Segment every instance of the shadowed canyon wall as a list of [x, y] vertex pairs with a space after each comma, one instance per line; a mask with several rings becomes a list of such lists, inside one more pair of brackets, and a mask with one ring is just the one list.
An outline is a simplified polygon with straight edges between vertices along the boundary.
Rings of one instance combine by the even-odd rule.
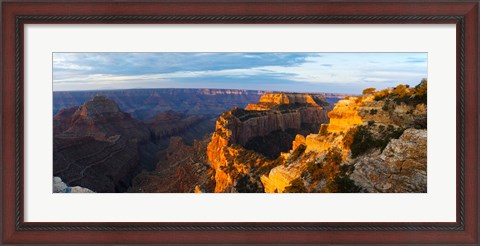
[[146, 120], [155, 116], [160, 112], [173, 111], [190, 115], [219, 115], [225, 111], [230, 110], [233, 106], [244, 107], [249, 103], [256, 102], [264, 92], [260, 91], [236, 90], [208, 89], [131, 89], [127, 90], [84, 91], [76, 91], [54, 92], [53, 97], [53, 113], [56, 114], [60, 109], [83, 105], [84, 102], [92, 99], [95, 95], [100, 94], [116, 102], [121, 110], [132, 115], [132, 117], [142, 120]]
[[139, 164], [140, 157], [138, 149], [140, 145], [149, 141], [150, 137], [150, 132], [144, 124], [135, 120], [128, 114], [120, 111], [117, 105], [112, 101], [103, 96], [96, 96], [90, 101], [85, 102], [81, 107], [64, 110], [54, 117], [54, 147], [53, 164], [54, 176], [58, 176], [70, 186], [81, 186], [97, 192], [115, 192], [125, 191], [129, 185], [129, 180], [142, 168]]

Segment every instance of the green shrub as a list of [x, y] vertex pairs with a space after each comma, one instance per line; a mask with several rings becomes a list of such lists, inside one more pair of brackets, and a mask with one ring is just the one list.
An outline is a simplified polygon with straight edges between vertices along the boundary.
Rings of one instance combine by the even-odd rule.
[[324, 136], [328, 134], [328, 125], [326, 124], [322, 124], [320, 127], [319, 134], [320, 136]]
[[377, 110], [375, 109], [371, 109], [370, 112], [371, 115], [375, 115], [377, 112]]
[[414, 88], [415, 90], [415, 95], [414, 99], [420, 103], [428, 104], [427, 103], [427, 79], [422, 79], [422, 81]]
[[427, 118], [425, 117], [418, 117], [420, 118], [415, 118], [413, 122], [413, 127], [416, 129], [427, 129]]
[[303, 154], [306, 148], [307, 147], [303, 144], [300, 145], [295, 149], [291, 155], [290, 154], [289, 160], [294, 160], [298, 158], [301, 154]]
[[386, 131], [385, 130], [385, 126], [383, 125], [379, 125], [379, 128], [380, 132]]
[[332, 162], [338, 165], [339, 164], [342, 162], [342, 153], [340, 149], [336, 148], [333, 148], [329, 149], [325, 157], [325, 161], [328, 162]]
[[324, 161], [323, 169], [322, 171], [326, 182], [326, 186], [322, 189], [322, 192], [332, 193], [338, 191], [338, 188], [335, 182], [335, 180], [337, 177], [339, 173], [339, 168], [340, 164], [342, 161], [342, 156], [341, 152], [342, 151], [337, 148], [331, 148], [333, 149], [329, 149], [325, 157]]
[[389, 101], [385, 101], [384, 106], [383, 104], [382, 110], [387, 111], [391, 108], [390, 107]]
[[422, 79], [422, 80], [418, 85], [411, 89], [408, 89], [408, 86], [402, 85], [397, 86], [392, 92], [392, 93], [390, 97], [398, 104], [404, 103], [411, 106], [414, 106], [421, 103], [426, 104], [427, 104], [427, 81], [426, 79]]
[[354, 181], [349, 178], [350, 174], [354, 171], [354, 166], [352, 165], [341, 165], [339, 169], [339, 173], [336, 177], [334, 183], [337, 189], [337, 192], [342, 193], [355, 193], [362, 192], [362, 189], [355, 184]]
[[307, 171], [312, 179], [313, 180], [320, 180], [323, 178], [323, 174], [322, 170], [323, 164], [322, 162], [317, 162], [314, 161], [307, 163]]
[[380, 138], [375, 139], [367, 126], [359, 126], [353, 139], [353, 143], [351, 144], [350, 149], [352, 154], [352, 158], [355, 158], [360, 155], [372, 149], [377, 148], [382, 151], [387, 145], [391, 139], [398, 139], [401, 135], [405, 129], [401, 128], [395, 128], [391, 125], [388, 125], [386, 131], [382, 132]]
[[282, 156], [279, 156], [278, 158], [271, 162], [267, 162], [268, 164], [260, 166], [258, 169], [258, 173], [261, 175], [268, 175], [271, 169], [280, 165], [284, 164], [285, 161]]
[[362, 102], [363, 98], [362, 96], [358, 96], [357, 98], [356, 96], [355, 103], [357, 103], [358, 104]]
[[363, 95], [372, 95], [374, 94], [376, 89], [374, 88], [366, 88], [368, 89], [364, 89], [362, 92]]
[[306, 193], [308, 192], [301, 178], [296, 178], [298, 179], [295, 179], [290, 182], [290, 186], [287, 186], [284, 191], [286, 193]]
[[383, 99], [389, 95], [389, 90], [387, 89], [385, 89], [374, 93], [374, 100], [378, 101]]
[[392, 94], [398, 98], [402, 98], [409, 95], [408, 93], [408, 89], [405, 85], [401, 84], [399, 85], [393, 89], [391, 94]]
[[346, 133], [342, 140], [344, 148], [348, 148], [353, 143], [355, 134], [357, 128], [355, 127], [351, 127]]
[[239, 193], [257, 193], [262, 192], [262, 191], [258, 186], [256, 182], [253, 182], [251, 181], [249, 176], [247, 175], [243, 175], [242, 177], [238, 179], [236, 183], [235, 188]]

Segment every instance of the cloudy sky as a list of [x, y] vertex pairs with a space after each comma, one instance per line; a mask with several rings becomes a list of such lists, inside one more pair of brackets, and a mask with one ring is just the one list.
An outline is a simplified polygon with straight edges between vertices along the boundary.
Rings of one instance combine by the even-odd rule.
[[413, 86], [419, 83], [422, 78], [427, 78], [427, 53], [185, 53], [53, 53], [53, 91], [92, 90], [142, 88], [210, 88], [253, 89], [283, 91], [308, 92], [360, 93], [365, 87], [373, 87], [380, 89], [395, 86], [400, 83], [407, 84]]

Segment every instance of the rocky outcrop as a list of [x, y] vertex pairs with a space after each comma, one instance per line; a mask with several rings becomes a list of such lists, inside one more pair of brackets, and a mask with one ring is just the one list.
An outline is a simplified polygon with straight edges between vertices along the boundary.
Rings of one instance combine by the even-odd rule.
[[272, 132], [280, 130], [284, 131], [288, 129], [301, 129], [303, 124], [315, 124], [319, 125], [328, 121], [327, 112], [320, 107], [313, 108], [303, 107], [301, 108], [283, 111], [278, 110], [258, 111], [252, 111], [236, 108], [223, 114], [217, 121], [216, 128], [216, 132], [226, 137], [230, 143], [235, 144], [244, 145], [251, 139], [257, 136], [265, 136]]
[[121, 112], [115, 102], [102, 95], [97, 95], [90, 101], [85, 102], [83, 106], [79, 108], [69, 117], [69, 115], [57, 115], [53, 118], [60, 122], [65, 121], [69, 121], [70, 123], [63, 131], [54, 133], [58, 137], [68, 138], [81, 136], [82, 137], [90, 136], [99, 141], [105, 141], [110, 138], [115, 138], [118, 136], [122, 136], [129, 139], [129, 141], [135, 141], [140, 142], [148, 140], [150, 136], [150, 133], [144, 124], [134, 119], [127, 113]]
[[316, 94], [294, 93], [265, 93], [260, 99], [258, 103], [253, 104], [249, 104], [244, 108], [247, 110], [270, 110], [277, 107], [284, 105], [306, 105], [314, 107], [326, 106], [330, 105], [326, 101], [325, 95]]
[[357, 125], [362, 124], [362, 118], [359, 116], [358, 111], [359, 108], [362, 103], [361, 100], [357, 100], [356, 98], [351, 98], [338, 101], [332, 111], [329, 112], [328, 115], [330, 122], [328, 125], [328, 132], [342, 132], [347, 130], [351, 127]]
[[[272, 163], [253, 150], [247, 151], [244, 147], [252, 138], [266, 136], [276, 131], [285, 131], [289, 129], [301, 130], [305, 124], [314, 124], [319, 125], [328, 121], [327, 115], [327, 111], [318, 104], [327, 104], [317, 97], [318, 103], [312, 99], [313, 97], [303, 94], [289, 94], [281, 93], [279, 94], [267, 94], [261, 98], [257, 106], [249, 105], [247, 110], [236, 108], [221, 115], [216, 124], [216, 129], [208, 146], [207, 151], [207, 156], [215, 172], [216, 192], [222, 192], [234, 190], [234, 186], [236, 182], [235, 176], [242, 177], [248, 174], [250, 176], [243, 179], [255, 184], [254, 186], [258, 187], [260, 183], [259, 177], [254, 177], [258, 175], [250, 170], [252, 166], [269, 166]], [[250, 155], [251, 158], [239, 158], [243, 155]], [[230, 171], [225, 169], [230, 166]], [[266, 109], [268, 103], [269, 110]], [[257, 110], [259, 106], [262, 110]]]
[[[298, 135], [292, 144], [293, 148], [288, 153], [283, 153], [281, 157], [283, 165], [272, 168], [268, 174], [262, 176], [261, 179], [266, 193], [282, 193], [290, 185], [292, 181], [301, 178], [302, 174], [305, 174], [309, 164], [313, 162], [321, 162], [324, 158], [327, 152], [333, 148], [338, 149], [345, 160], [349, 158], [350, 150], [350, 146], [344, 143], [344, 139], [349, 129], [363, 123], [362, 119], [358, 114], [359, 104], [355, 98], [347, 98], [336, 103], [334, 109], [327, 113], [330, 119], [330, 123], [321, 126], [318, 134], [308, 134], [306, 137]], [[312, 192], [322, 190], [323, 186], [318, 187], [310, 187]], [[317, 181], [310, 186], [318, 185]], [[310, 183], [306, 182], [307, 186]]]
[[264, 192], [269, 193], [281, 193], [285, 192], [286, 187], [290, 186], [291, 181], [301, 177], [302, 173], [304, 173], [307, 168], [306, 164], [315, 155], [302, 155], [305, 148], [305, 143], [303, 138], [297, 138], [294, 145], [298, 147], [292, 149], [289, 153], [285, 153], [278, 159], [281, 161], [281, 165], [276, 166], [269, 171], [267, 175], [261, 175], [261, 181], [264, 187]]
[[351, 162], [355, 168], [350, 178], [359, 186], [369, 192], [394, 192], [398, 193], [413, 192], [427, 192], [427, 130], [407, 129], [399, 139], [392, 139], [383, 151], [379, 152], [362, 155]]
[[65, 108], [60, 110], [53, 118], [53, 131], [54, 133], [58, 133], [62, 132], [66, 130], [70, 127], [72, 122], [71, 122], [73, 114], [78, 110], [78, 107], [72, 107], [70, 108]]
[[373, 95], [369, 97], [364, 97], [358, 110], [358, 115], [362, 118], [363, 122], [372, 122], [381, 123], [387, 125], [394, 125], [409, 128], [426, 128], [427, 120], [427, 105], [424, 103], [412, 103], [407, 100], [404, 102], [398, 100], [386, 98], [381, 100], [375, 100]]
[[131, 118], [129, 114], [121, 112], [115, 102], [103, 96], [97, 96], [74, 111], [73, 115], [71, 110], [66, 113], [59, 114], [54, 117], [54, 125], [61, 126], [56, 128], [54, 133], [53, 174], [59, 177], [70, 186], [81, 186], [96, 192], [118, 192], [125, 191], [130, 185], [130, 180], [141, 169], [139, 151], [139, 145], [150, 140], [150, 132], [144, 124]]
[[221, 134], [226, 135], [230, 143], [234, 144], [245, 145], [249, 139], [258, 136], [265, 136], [272, 132], [280, 130], [284, 131], [287, 129], [301, 129], [303, 124], [314, 124], [318, 125], [328, 122], [327, 110], [319, 105], [328, 106], [324, 96], [294, 93], [267, 93], [260, 98], [260, 102], [255, 104], [249, 104], [245, 109], [235, 108], [222, 114], [217, 123], [216, 128]]
[[86, 188], [84, 188], [79, 186], [71, 187], [64, 183], [61, 178], [57, 177], [53, 177], [53, 193], [92, 193], [94, 192], [90, 190]]
[[401, 85], [393, 89], [373, 92], [369, 95], [348, 98], [338, 101], [329, 113], [330, 123], [322, 125], [318, 134], [310, 134], [305, 137], [301, 136], [295, 138], [292, 150], [282, 154], [277, 163], [269, 172], [261, 177], [265, 192], [419, 192], [426, 192], [426, 135], [426, 119], [427, 115], [426, 96], [426, 81], [413, 89]]

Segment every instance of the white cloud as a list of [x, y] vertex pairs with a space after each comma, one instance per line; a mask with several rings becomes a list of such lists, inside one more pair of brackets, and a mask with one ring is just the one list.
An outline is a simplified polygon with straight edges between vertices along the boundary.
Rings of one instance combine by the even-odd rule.
[[[91, 60], [106, 59], [101, 55], [92, 55], [84, 57], [80, 54], [58, 53], [53, 56], [54, 74], [54, 86], [67, 86], [70, 84], [77, 87], [88, 84], [92, 86], [96, 84], [104, 86], [130, 83], [129, 88], [134, 87], [133, 83], [160, 83], [173, 82], [180, 79], [199, 78], [247, 79], [251, 77], [260, 76], [266, 80], [272, 79], [313, 84], [336, 84], [343, 85], [355, 83], [411, 83], [417, 83], [427, 75], [426, 53], [367, 53], [362, 54], [356, 53], [324, 53], [320, 56], [316, 54], [305, 58], [305, 62], [294, 66], [262, 66], [246, 68], [215, 70], [189, 71], [187, 66], [185, 71], [158, 73], [125, 75], [87, 72], [95, 68], [89, 65], [84, 60]], [[251, 54], [244, 54], [244, 57], [254, 57], [261, 60], [261, 55]], [[424, 58], [426, 62], [418, 62]], [[203, 53], [198, 53], [197, 55], [203, 55]]]

